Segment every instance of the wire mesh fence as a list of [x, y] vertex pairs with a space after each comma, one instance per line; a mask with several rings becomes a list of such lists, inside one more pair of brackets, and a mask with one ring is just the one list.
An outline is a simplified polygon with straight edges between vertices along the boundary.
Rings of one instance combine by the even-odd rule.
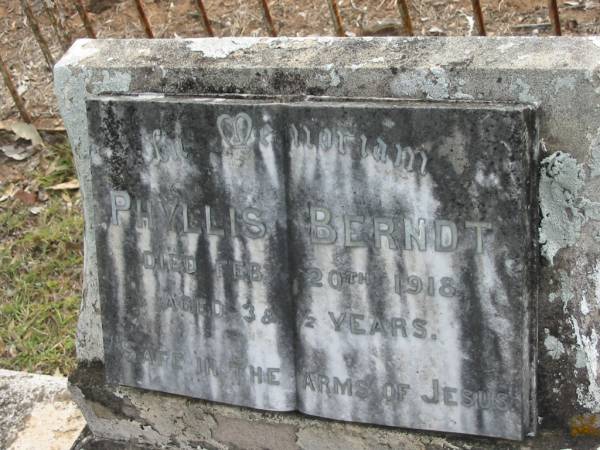
[[363, 0], [310, 0], [303, 2], [290, 0], [123, 0], [7, 0], [7, 6], [0, 6], [0, 65], [5, 89], [1, 90], [0, 120], [18, 113], [24, 122], [56, 119], [56, 113], [51, 88], [51, 67], [76, 38], [122, 37], [161, 38], [242, 35], [294, 36], [319, 35], [353, 36], [420, 35], [476, 35], [483, 36], [523, 34], [535, 35], [596, 34], [600, 27], [600, 3], [588, 0], [502, 0], [498, 1], [472, 0]]

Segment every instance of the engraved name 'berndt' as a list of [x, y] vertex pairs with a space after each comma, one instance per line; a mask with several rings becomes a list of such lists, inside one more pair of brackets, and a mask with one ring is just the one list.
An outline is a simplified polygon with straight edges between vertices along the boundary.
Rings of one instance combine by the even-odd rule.
[[[462, 239], [478, 253], [483, 253], [485, 238], [492, 230], [491, 223], [480, 221], [466, 221], [458, 223], [449, 220], [400, 217], [352, 215], [346, 214], [334, 218], [328, 208], [314, 206], [307, 209], [310, 220], [310, 239], [312, 244], [319, 245], [335, 244], [347, 247], [365, 247], [371, 245], [378, 249], [385, 247], [393, 250], [422, 251], [432, 249], [438, 252], [453, 252], [457, 249]], [[252, 239], [263, 239], [273, 227], [263, 221], [264, 213], [260, 209], [249, 206], [238, 211], [232, 208], [221, 208], [208, 205], [190, 207], [187, 203], [177, 200], [173, 202], [134, 199], [125, 191], [111, 191], [111, 224], [115, 226], [121, 225], [121, 214], [128, 213], [128, 220], [134, 220], [136, 229], [152, 229], [155, 221], [154, 214], [162, 215], [161, 223], [166, 223], [173, 232], [186, 234], [190, 233], [232, 237], [243, 236]]]
[[[387, 247], [394, 250], [401, 249], [411, 251], [415, 250], [424, 251], [431, 248], [438, 252], [452, 252], [457, 250], [461, 238], [471, 243], [477, 253], [482, 253], [484, 248], [485, 236], [492, 231], [492, 226], [489, 222], [475, 221], [467, 221], [459, 223], [443, 219], [428, 220], [423, 218], [410, 219], [406, 217], [374, 216], [354, 215], [344, 214], [339, 217], [333, 217], [328, 208], [314, 206], [309, 209], [310, 221], [310, 239], [313, 244], [334, 244], [338, 241], [346, 247], [366, 247], [373, 243], [375, 248], [382, 248], [387, 243]], [[458, 235], [461, 229], [463, 236]]]

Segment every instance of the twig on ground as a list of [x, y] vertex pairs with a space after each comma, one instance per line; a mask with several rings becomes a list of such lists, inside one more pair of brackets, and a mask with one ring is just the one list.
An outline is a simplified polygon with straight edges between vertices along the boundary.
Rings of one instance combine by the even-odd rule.
[[475, 22], [477, 26], [478, 34], [481, 36], [486, 36], [486, 32], [485, 27], [483, 15], [480, 3], [480, 0], [472, 0], [472, 5], [474, 16]]
[[517, 30], [526, 29], [524, 30], [531, 29], [543, 29], [551, 27], [553, 25], [549, 22], [542, 22], [542, 23], [520, 24], [511, 26], [512, 29]]

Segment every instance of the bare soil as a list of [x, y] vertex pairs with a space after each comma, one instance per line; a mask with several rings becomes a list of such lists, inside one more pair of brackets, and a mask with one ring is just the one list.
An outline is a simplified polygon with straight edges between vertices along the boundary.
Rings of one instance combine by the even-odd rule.
[[[52, 76], [35, 39], [22, 13], [19, 0], [0, 0], [0, 55], [9, 65], [15, 81], [37, 126], [43, 128], [61, 128], [52, 89]], [[546, 0], [481, 0], [488, 35], [551, 35], [551, 31]], [[409, 4], [416, 35], [464, 35], [475, 34], [471, 2], [467, 0], [412, 0]], [[328, 7], [327, 0], [269, 0], [272, 15], [279, 34], [285, 36], [331, 35], [335, 33]], [[337, 0], [347, 35], [402, 35], [402, 27], [395, 0]], [[263, 36], [267, 35], [259, 0], [204, 0], [216, 36]], [[148, 16], [156, 37], [165, 38], [206, 36], [194, 0], [145, 0]], [[143, 38], [145, 35], [133, 0], [86, 0], [89, 14], [98, 37]], [[600, 0], [558, 0], [564, 35], [587, 35], [600, 33]], [[63, 52], [43, 7], [42, 0], [29, 0], [40, 23], [42, 33], [49, 42], [53, 57], [58, 60]], [[87, 36], [72, 0], [55, 0], [66, 17], [67, 26], [74, 38]], [[0, 88], [0, 120], [17, 119], [19, 114], [3, 84]]]

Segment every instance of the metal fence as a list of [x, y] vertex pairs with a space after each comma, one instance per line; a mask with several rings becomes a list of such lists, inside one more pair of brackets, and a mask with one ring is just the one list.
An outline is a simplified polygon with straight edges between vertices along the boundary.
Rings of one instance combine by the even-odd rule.
[[[64, 14], [56, 0], [41, 0], [44, 15], [46, 15], [56, 39], [59, 43], [63, 52], [69, 48], [73, 38], [65, 24]], [[30, 0], [19, 0], [22, 12], [49, 68], [53, 66], [55, 61], [49, 48], [47, 38], [43, 35], [38, 19], [32, 9]], [[10, 71], [5, 61], [2, 48], [0, 48], [0, 69], [5, 84], [23, 121], [31, 123], [33, 119], [26, 107], [25, 103], [16, 86]], [[404, 34], [410, 36], [414, 36], [413, 20], [407, 0], [394, 0], [398, 15], [402, 25]], [[72, 0], [75, 8], [88, 37], [94, 39], [97, 35], [96, 28], [89, 16], [85, 0]], [[276, 37], [278, 32], [270, 10], [269, 0], [253, 0], [258, 8], [263, 19], [263, 25], [267, 33], [271, 36]], [[347, 35], [337, 0], [322, 0], [327, 2], [331, 20], [336, 35], [342, 37]], [[132, 0], [135, 4], [135, 8], [142, 28], [147, 38], [155, 38], [155, 33], [148, 17], [144, 0]], [[206, 8], [204, 0], [193, 0], [206, 35], [211, 36], [215, 35], [210, 17], [210, 11]], [[557, 0], [547, 0], [547, 10], [551, 27], [554, 35], [559, 37], [562, 33]], [[477, 32], [481, 36], [486, 36], [486, 26], [484, 14], [479, 0], [471, 0], [472, 13]]]

